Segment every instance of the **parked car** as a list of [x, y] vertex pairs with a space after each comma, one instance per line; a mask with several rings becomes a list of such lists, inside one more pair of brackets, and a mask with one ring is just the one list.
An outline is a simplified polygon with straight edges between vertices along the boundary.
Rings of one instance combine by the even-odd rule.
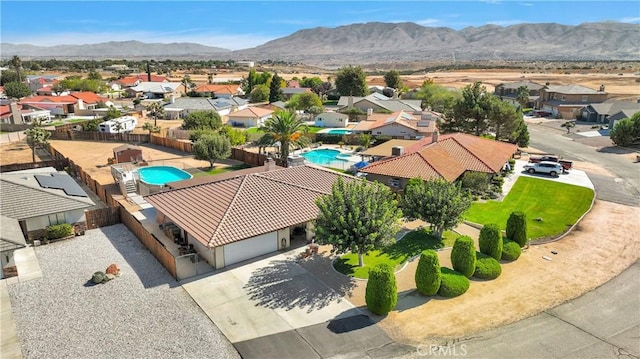
[[559, 163], [547, 161], [535, 163], [529, 163], [524, 166], [524, 170], [531, 174], [538, 173], [542, 173], [547, 174], [554, 177], [558, 176], [563, 170], [562, 166]]
[[533, 156], [529, 158], [529, 162], [532, 163], [537, 163], [545, 161], [550, 162], [554, 162], [558, 163], [562, 166], [563, 170], [563, 171], [567, 171], [571, 169], [572, 167], [572, 161], [564, 160], [561, 159], [557, 156], [550, 155], [546, 155], [544, 156]]

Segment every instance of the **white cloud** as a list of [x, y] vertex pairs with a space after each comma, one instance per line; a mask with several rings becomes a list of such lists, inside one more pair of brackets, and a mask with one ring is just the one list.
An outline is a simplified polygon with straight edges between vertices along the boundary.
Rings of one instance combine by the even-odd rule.
[[535, 6], [531, 3], [520, 3], [521, 6], [525, 6], [530, 7]]
[[521, 20], [517, 20], [513, 19], [515, 20], [504, 20], [488, 21], [487, 24], [489, 24], [501, 26], [508, 26], [518, 24], [526, 23], [528, 21]]
[[620, 22], [627, 23], [636, 23], [640, 22], [640, 17], [626, 17], [621, 19], [620, 18]]
[[440, 23], [440, 21], [441, 20], [437, 19], [427, 18], [429, 19], [424, 19], [416, 21], [414, 22], [416, 23], [423, 26], [427, 26], [434, 25]]

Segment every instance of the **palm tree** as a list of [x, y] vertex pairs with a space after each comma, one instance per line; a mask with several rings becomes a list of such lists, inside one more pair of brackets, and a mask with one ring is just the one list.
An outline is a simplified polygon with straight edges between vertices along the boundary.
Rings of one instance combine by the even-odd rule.
[[157, 118], [159, 117], [161, 118], [165, 116], [165, 112], [164, 108], [160, 102], [153, 102], [145, 109], [147, 110], [149, 115], [151, 115], [154, 119], [154, 126], [157, 126]]
[[517, 94], [516, 99], [519, 104], [520, 108], [520, 111], [523, 111], [526, 105], [529, 101], [529, 91], [527, 86], [520, 86], [517, 90]]
[[14, 68], [16, 72], [18, 77], [18, 81], [21, 82], [21, 74], [22, 62], [20, 58], [16, 55], [14, 55], [10, 61], [10, 65]]
[[286, 160], [289, 154], [290, 148], [302, 148], [310, 145], [310, 139], [305, 135], [308, 131], [306, 124], [301, 120], [297, 116], [294, 112], [284, 111], [278, 111], [264, 123], [262, 129], [265, 133], [259, 141], [261, 143], [268, 143], [272, 145], [280, 142], [280, 158]]

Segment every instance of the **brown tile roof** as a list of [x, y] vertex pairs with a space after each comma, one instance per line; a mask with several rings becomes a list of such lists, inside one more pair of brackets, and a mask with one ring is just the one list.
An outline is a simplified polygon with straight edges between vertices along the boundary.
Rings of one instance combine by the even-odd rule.
[[467, 134], [457, 133], [456, 134], [442, 135], [437, 143], [430, 138], [423, 139], [405, 149], [404, 155], [375, 162], [359, 171], [363, 172], [393, 177], [408, 178], [418, 177], [426, 180], [436, 178], [443, 178], [449, 181], [454, 181], [467, 170], [491, 173], [497, 173], [517, 149], [516, 145], [483, 138]]
[[391, 156], [392, 147], [399, 146], [405, 148], [414, 144], [418, 142], [418, 140], [408, 140], [392, 139], [374, 147], [372, 147], [361, 153], [363, 155], [373, 156], [380, 157], [387, 157]]
[[219, 85], [207, 84], [205, 85], [201, 85], [196, 88], [195, 92], [211, 92], [217, 94], [224, 94], [233, 95], [238, 93], [239, 85]]
[[352, 177], [314, 166], [299, 166], [262, 173], [252, 173], [195, 186], [178, 189], [148, 196], [146, 200], [196, 239], [206, 245], [213, 247], [220, 246], [308, 221], [317, 217], [318, 211], [315, 201], [319, 197], [330, 192], [331, 187], [339, 176], [351, 181]]
[[272, 114], [273, 114], [274, 111], [266, 109], [255, 107], [250, 107], [239, 111], [237, 111], [230, 114], [229, 113], [229, 117], [241, 117], [256, 118], [266, 116]]
[[399, 111], [389, 114], [380, 114], [378, 113], [370, 115], [365, 121], [361, 121], [354, 126], [352, 130], [361, 131], [369, 131], [392, 124], [400, 125], [419, 132], [431, 133], [435, 131], [435, 121], [431, 120], [429, 127], [418, 127], [417, 123], [421, 120], [420, 115], [416, 116], [404, 111]]

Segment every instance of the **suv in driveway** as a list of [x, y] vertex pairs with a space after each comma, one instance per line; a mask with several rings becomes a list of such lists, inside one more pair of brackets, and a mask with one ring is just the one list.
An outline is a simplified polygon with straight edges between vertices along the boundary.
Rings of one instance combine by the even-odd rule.
[[556, 162], [543, 161], [536, 163], [529, 163], [524, 166], [524, 170], [531, 174], [537, 173], [541, 173], [548, 174], [551, 176], [555, 177], [563, 171], [562, 165]]

